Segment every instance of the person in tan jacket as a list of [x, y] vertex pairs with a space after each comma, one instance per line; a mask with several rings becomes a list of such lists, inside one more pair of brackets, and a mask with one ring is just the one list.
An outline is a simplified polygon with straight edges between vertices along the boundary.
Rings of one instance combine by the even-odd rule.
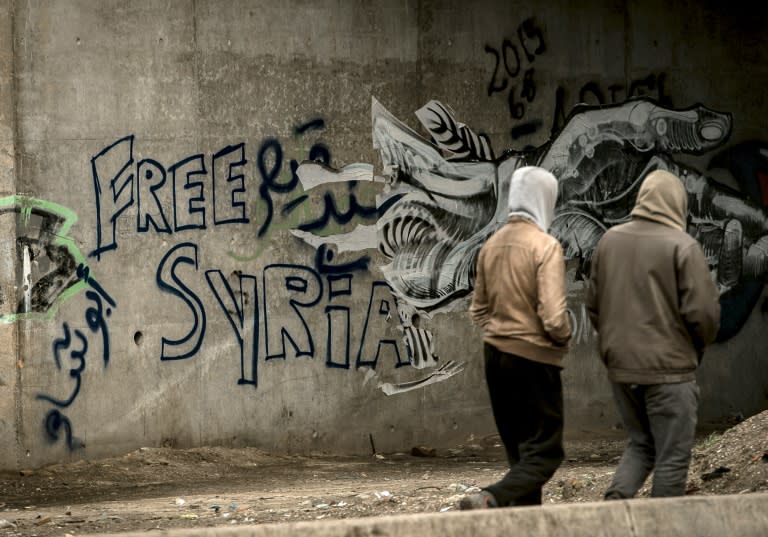
[[629, 439], [611, 484], [604, 495], [606, 499], [633, 498], [653, 470], [652, 497], [684, 495], [696, 426], [699, 392], [694, 376], [706, 347], [717, 336], [720, 314], [718, 293], [699, 243], [685, 232], [688, 196], [681, 180], [667, 171], [657, 170], [650, 173], [641, 184], [630, 222], [612, 227], [604, 234], [593, 253], [587, 297], [587, 310], [599, 337], [600, 355], [605, 364], [617, 407]]
[[469, 310], [472, 318], [483, 330], [486, 381], [496, 424], [507, 453], [510, 469], [501, 480], [482, 489], [480, 493], [463, 497], [459, 508], [466, 509], [540, 504], [543, 486], [562, 463], [563, 400], [560, 373], [571, 335], [571, 324], [566, 304], [565, 262], [562, 249], [557, 239], [547, 233], [552, 222], [558, 189], [557, 179], [549, 172], [539, 167], [523, 167], [515, 171], [510, 181], [508, 222], [488, 239], [479, 252], [473, 299]]

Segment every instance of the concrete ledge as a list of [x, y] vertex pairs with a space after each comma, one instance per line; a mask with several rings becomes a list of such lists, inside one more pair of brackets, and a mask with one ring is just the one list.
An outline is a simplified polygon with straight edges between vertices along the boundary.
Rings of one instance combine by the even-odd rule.
[[[689, 497], [666, 499], [645, 499], [475, 511], [403, 515], [309, 522], [286, 523], [231, 527], [170, 530], [164, 534], [170, 536], [221, 537], [462, 537], [471, 536], [494, 537], [498, 536], [543, 537], [762, 537], [768, 536], [768, 493], [753, 494]], [[121, 534], [127, 536], [146, 537], [146, 532]]]

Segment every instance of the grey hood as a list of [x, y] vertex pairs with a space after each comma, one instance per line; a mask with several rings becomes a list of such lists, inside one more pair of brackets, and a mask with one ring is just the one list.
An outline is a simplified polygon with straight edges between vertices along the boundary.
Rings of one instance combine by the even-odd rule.
[[558, 191], [558, 183], [553, 174], [542, 168], [534, 166], [527, 166], [515, 170], [510, 180], [508, 204], [509, 216], [521, 217], [533, 223], [543, 231], [547, 232], [553, 220]]

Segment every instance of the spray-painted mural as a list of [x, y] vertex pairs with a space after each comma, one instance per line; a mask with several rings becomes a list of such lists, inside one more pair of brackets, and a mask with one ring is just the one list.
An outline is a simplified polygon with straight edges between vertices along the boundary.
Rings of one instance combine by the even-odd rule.
[[[574, 86], [557, 85], [547, 98], [541, 88], [542, 65], [552, 52], [542, 25], [528, 17], [509, 36], [483, 46], [487, 76], [479, 92], [509, 120], [503, 134], [520, 149], [499, 150], [478, 125], [465, 124], [447, 104], [432, 99], [414, 113], [423, 130], [416, 131], [372, 97], [370, 112], [370, 138], [382, 161], [333, 166], [332, 144], [324, 143], [326, 120], [314, 114], [290, 119], [287, 140], [270, 135], [254, 142], [233, 140], [164, 162], [154, 142], [123, 132], [89, 152], [90, 176], [84, 179], [93, 194], [92, 241], [83, 255], [68, 234], [77, 219], [73, 210], [23, 195], [0, 199], [0, 215], [16, 228], [17, 281], [0, 286], [0, 322], [53, 318], [65, 300], [82, 291], [85, 307], [55, 327], [43, 365], [50, 378], [32, 394], [40, 409], [42, 433], [49, 442], [75, 450], [85, 446], [85, 436], [76, 418], [86, 383], [111, 370], [110, 321], [120, 314], [116, 298], [96, 280], [92, 270], [121, 256], [132, 238], [165, 237], [162, 251], [154, 251], [148, 282], [164, 301], [187, 314], [185, 323], [151, 322], [160, 371], [197, 368], [206, 348], [221, 348], [237, 367], [230, 380], [238, 397], [247, 397], [264, 385], [264, 364], [314, 359], [327, 375], [353, 375], [368, 390], [394, 396], [458, 377], [468, 364], [438, 355], [437, 315], [466, 311], [474, 283], [477, 253], [487, 238], [507, 221], [507, 193], [512, 172], [522, 166], [537, 165], [550, 169], [559, 180], [559, 196], [552, 232], [563, 243], [573, 290], [579, 289], [598, 241], [607, 228], [627, 220], [642, 178], [655, 169], [666, 169], [680, 177], [689, 195], [688, 232], [700, 241], [721, 294], [723, 316], [719, 340], [735, 337], [762, 297], [768, 266], [768, 144], [756, 140], [725, 146], [733, 128], [731, 115], [705, 106], [675, 107], [667, 92], [668, 74], [658, 69], [631, 80], [583, 80]], [[228, 242], [220, 259], [206, 258], [206, 247], [213, 232], [236, 232], [247, 240]], [[576, 343], [593, 343], [594, 333], [582, 305], [576, 305]], [[265, 262], [268, 252], [287, 237], [291, 250]], [[538, 147], [525, 143], [538, 133], [549, 137]], [[545, 115], [537, 116], [543, 98], [552, 99]], [[725, 176], [737, 190], [718, 180]]]
[[[15, 288], [15, 296], [2, 296], [0, 322], [10, 323], [25, 320], [51, 319], [65, 299], [83, 290], [90, 303], [83, 315], [84, 330], [99, 335], [103, 368], [108, 366], [110, 354], [107, 320], [116, 306], [115, 301], [94, 278], [74, 240], [67, 235], [77, 219], [74, 212], [60, 205], [28, 196], [17, 195], [0, 199], [0, 218], [13, 218], [16, 234], [16, 255], [20, 262], [15, 284], [1, 287], [7, 289]], [[84, 331], [77, 328], [71, 329], [69, 323], [63, 322], [61, 326], [62, 335], [53, 342], [52, 353], [57, 372], [64, 372], [64, 384], [73, 384], [62, 395], [38, 392], [34, 397], [50, 406], [42, 422], [48, 441], [56, 444], [62, 437], [71, 450], [85, 445], [74, 433], [72, 422], [63, 412], [74, 403], [80, 393], [89, 349], [89, 340]], [[67, 352], [74, 365], [67, 369], [63, 363], [63, 355]]]
[[[559, 178], [560, 192], [552, 231], [562, 242], [575, 286], [588, 270], [592, 249], [607, 228], [628, 219], [639, 184], [650, 170], [666, 169], [681, 177], [689, 194], [688, 231], [701, 242], [722, 295], [723, 319], [720, 340], [735, 336], [759, 300], [767, 270], [768, 145], [758, 142], [743, 143], [718, 152], [731, 133], [731, 116], [699, 105], [678, 110], [649, 98], [635, 98], [609, 106], [577, 105], [543, 146], [495, 154], [489, 137], [460, 122], [447, 105], [432, 100], [415, 113], [426, 134], [417, 133], [373, 98], [371, 108], [372, 142], [383, 160], [380, 174], [371, 163], [353, 163], [338, 169], [332, 166], [330, 148], [318, 141], [300, 159], [286, 159], [282, 141], [271, 137], [260, 143], [251, 162], [245, 142], [228, 145], [208, 155], [194, 154], [166, 167], [154, 158], [136, 158], [134, 135], [122, 137], [97, 152], [90, 162], [96, 207], [95, 246], [89, 255], [97, 262], [116, 253], [127, 234], [118, 232], [118, 220], [134, 221], [136, 234], [186, 235], [159, 256], [154, 277], [158, 290], [189, 311], [191, 321], [180, 338], [161, 334], [159, 361], [179, 364], [200, 354], [212, 315], [219, 315], [230, 326], [240, 373], [233, 383], [258, 388], [260, 361], [321, 357], [329, 371], [363, 370], [363, 383], [392, 396], [452, 378], [466, 368], [464, 361], [440, 359], [430, 324], [436, 314], [465, 310], [473, 286], [476, 257], [484, 241], [506, 221], [508, 182], [515, 168], [533, 163], [549, 169]], [[118, 304], [91, 274], [84, 257], [67, 234], [77, 217], [56, 204], [17, 195], [0, 201], [0, 214], [14, 217], [21, 270], [13, 303], [3, 296], [3, 322], [51, 316], [63, 300], [82, 289], [89, 303], [79, 327], [65, 321], [52, 345], [53, 365], [68, 379], [36, 394], [36, 399], [48, 405], [42, 426], [50, 443], [64, 442], [71, 451], [85, 445], [67, 411], [83, 389], [83, 374], [96, 347], [106, 372], [111, 357], [108, 320]], [[202, 258], [199, 244], [186, 239], [203, 230], [236, 225], [256, 230], [257, 244], [251, 251], [229, 251], [229, 257], [244, 269], [228, 272]], [[310, 250], [311, 266], [287, 261], [250, 269], [277, 229], [287, 229]], [[582, 307], [577, 309], [577, 342], [589, 342], [593, 334]], [[681, 155], [710, 156], [705, 171], [682, 164]], [[728, 173], [741, 190], [736, 191], [714, 180], [707, 172], [717, 169]], [[296, 139], [325, 127], [322, 119], [297, 124]], [[388, 372], [404, 368], [411, 372], [394, 382]], [[190, 278], [204, 282], [205, 295], [200, 294]], [[386, 263], [373, 264], [376, 251]], [[100, 338], [96, 345], [88, 339], [89, 332]], [[319, 313], [325, 322], [308, 322]], [[364, 294], [364, 310], [356, 306]]]
[[[0, 322], [13, 322], [24, 319], [50, 318], [64, 300], [87, 286], [76, 273], [85, 260], [72, 238], [66, 235], [78, 219], [73, 211], [54, 203], [27, 196], [15, 195], [0, 199], [0, 219], [11, 219], [16, 231], [16, 257], [20, 262], [15, 285], [0, 287], [3, 291], [0, 301]], [[6, 291], [15, 287], [15, 296]]]
[[[591, 252], [607, 227], [628, 220], [641, 180], [653, 169], [667, 169], [681, 178], [689, 194], [689, 232], [701, 242], [722, 294], [723, 324], [719, 339], [729, 339], [739, 330], [759, 298], [766, 273], [768, 221], [764, 209], [768, 184], [768, 146], [757, 143], [743, 144], [712, 157], [709, 167], [726, 167], [748, 197], [675, 160], [675, 154], [709, 154], [724, 143], [731, 131], [731, 116], [700, 105], [680, 110], [668, 108], [644, 97], [611, 106], [579, 106], [574, 109], [559, 132], [541, 147], [525, 151], [507, 151], [495, 160], [488, 139], [459, 122], [446, 106], [434, 100], [415, 113], [428, 133], [429, 140], [393, 116], [374, 98], [372, 106], [373, 143], [381, 154], [386, 187], [379, 200], [382, 205], [398, 197], [377, 222], [377, 247], [390, 261], [380, 268], [401, 302], [401, 309], [413, 316], [454, 309], [472, 289], [476, 257], [482, 243], [506, 221], [507, 184], [515, 168], [535, 164], [551, 170], [560, 180], [560, 192], [552, 232], [561, 240], [568, 260], [576, 260], [575, 279], [581, 279], [588, 269]], [[321, 165], [305, 162], [298, 169], [300, 179], [314, 182], [334, 172]]]

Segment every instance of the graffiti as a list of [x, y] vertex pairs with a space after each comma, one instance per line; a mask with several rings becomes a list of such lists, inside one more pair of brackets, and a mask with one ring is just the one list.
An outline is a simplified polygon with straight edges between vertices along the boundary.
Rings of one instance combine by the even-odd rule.
[[[321, 274], [312, 267], [289, 264], [272, 264], [264, 267], [260, 276], [236, 272], [227, 278], [219, 268], [204, 270], [205, 280], [229, 325], [239, 352], [240, 372], [237, 384], [258, 386], [258, 364], [260, 355], [265, 360], [296, 358], [314, 358], [318, 355], [316, 341], [326, 341], [325, 366], [335, 369], [350, 369], [353, 355], [356, 368], [367, 367], [377, 370], [382, 359], [397, 368], [418, 362], [407, 345], [401, 352], [402, 342], [392, 335], [400, 328], [398, 318], [391, 315], [398, 307], [387, 282], [372, 282], [368, 308], [359, 330], [353, 333], [352, 319], [362, 317], [353, 315], [347, 298], [352, 296], [353, 274]], [[180, 300], [189, 312], [188, 329], [182, 337], [175, 339], [163, 336], [161, 360], [178, 360], [189, 359], [197, 355], [206, 337], [208, 318], [203, 299], [196, 293], [188, 279], [201, 271], [198, 248], [194, 243], [182, 243], [171, 248], [163, 257], [158, 266], [156, 277], [160, 290]], [[325, 333], [319, 336], [318, 331], [322, 323], [312, 323], [308, 319], [318, 313], [326, 316]], [[354, 333], [360, 333], [359, 340], [355, 348]], [[259, 340], [260, 326], [265, 337]]]
[[[62, 322], [63, 336], [53, 341], [53, 356], [57, 370], [62, 371], [62, 353], [69, 350], [69, 357], [75, 364], [68, 371], [68, 378], [74, 379], [74, 385], [65, 399], [44, 393], [38, 393], [35, 399], [44, 401], [56, 407], [49, 410], [44, 420], [44, 429], [51, 444], [57, 442], [63, 432], [67, 447], [72, 450], [84, 447], [84, 442], [73, 435], [73, 427], [70, 419], [61, 412], [73, 404], [81, 391], [82, 383], [82, 375], [86, 367], [86, 359], [89, 348], [89, 341], [83, 332], [78, 329], [71, 330], [68, 322]], [[112, 309], [116, 307], [115, 301], [91, 275], [88, 268], [80, 263], [76, 272], [78, 278], [88, 289], [85, 294], [88, 300], [94, 302], [86, 310], [84, 316], [87, 327], [93, 334], [102, 333], [102, 359], [105, 370], [109, 364], [110, 354], [108, 329], [105, 318], [111, 315]], [[110, 306], [103, 310], [103, 301], [107, 302]]]
[[[244, 200], [246, 191], [245, 177], [241, 170], [246, 164], [244, 144], [226, 146], [212, 155], [209, 175], [204, 154], [197, 154], [182, 159], [166, 169], [155, 159], [143, 159], [134, 166], [134, 136], [130, 135], [120, 139], [103, 149], [90, 160], [96, 201], [96, 247], [88, 256], [100, 259], [104, 253], [118, 249], [117, 228], [118, 219], [132, 206], [136, 206], [136, 233], [146, 233], [151, 229], [158, 233], [174, 233], [194, 229], [205, 230], [210, 224], [207, 219], [211, 213], [213, 226], [249, 223]], [[169, 174], [171, 178], [169, 189], [167, 178]]]
[[70, 210], [54, 203], [25, 196], [15, 195], [0, 199], [0, 217], [7, 219], [13, 218], [16, 231], [15, 252], [21, 268], [15, 281], [16, 297], [0, 296], [0, 321], [10, 323], [25, 319], [52, 318], [62, 302], [85, 287], [85, 283], [76, 274], [77, 266], [85, 260], [72, 238], [66, 236], [78, 217]]
[[[110, 356], [109, 334], [105, 319], [105, 315], [110, 316], [112, 312], [111, 308], [115, 308], [117, 303], [114, 300], [95, 280], [90, 277], [90, 270], [83, 265], [79, 265], [77, 271], [77, 275], [91, 288], [85, 292], [85, 296], [95, 304], [86, 309], [85, 317], [89, 330], [93, 333], [101, 333], [102, 339], [103, 358], [105, 367], [108, 365]], [[104, 311], [102, 300], [106, 301], [111, 307], [107, 307]]]
[[399, 383], [381, 382], [378, 383], [378, 388], [382, 390], [386, 395], [394, 395], [421, 388], [446, 380], [463, 371], [464, 365], [462, 362], [448, 361], [435, 370], [431, 372], [425, 377], [421, 379], [412, 381]]
[[[392, 317], [392, 313], [396, 310], [396, 304], [391, 300], [382, 297], [380, 292], [389, 287], [383, 282], [376, 282], [372, 287], [366, 318], [366, 322], [363, 328], [363, 343], [365, 343], [365, 335], [370, 331], [374, 333], [381, 333], [381, 323], [389, 322]], [[395, 358], [395, 367], [409, 366], [409, 361], [403, 361], [397, 345], [397, 339], [386, 339], [377, 341], [375, 350], [369, 345], [361, 344], [356, 363], [357, 367], [368, 366], [375, 369], [379, 359], [383, 355], [389, 353]]]
[[[280, 358], [285, 359], [287, 355], [287, 345], [291, 346], [296, 357], [315, 355], [314, 338], [301, 310], [316, 305], [323, 296], [323, 284], [318, 273], [310, 269], [296, 265], [276, 264], [265, 267], [263, 271], [264, 295], [266, 360]], [[293, 326], [300, 326], [299, 330], [291, 330], [289, 320], [293, 320]], [[271, 320], [270, 315], [282, 320], [279, 324]]]
[[328, 192], [323, 195], [324, 207], [323, 214], [315, 220], [298, 225], [298, 229], [302, 231], [311, 231], [325, 228], [330, 220], [343, 224], [350, 222], [354, 216], [358, 216], [366, 218], [378, 217], [381, 209], [375, 206], [360, 205], [353, 191], [357, 185], [357, 181], [352, 181], [347, 183], [350, 193], [348, 199], [348, 210], [341, 212], [339, 211], [332, 195]]
[[[734, 179], [739, 191], [733, 192], [726, 188], [723, 197], [707, 188], [699, 195], [702, 203], [711, 204], [713, 221], [700, 221], [693, 229], [689, 225], [689, 231], [699, 239], [712, 262], [717, 260], [722, 293], [720, 305], [730, 313], [722, 318], [718, 340], [722, 341], [733, 337], [744, 324], [761, 297], [768, 272], [768, 241], [765, 231], [767, 225], [765, 212], [768, 207], [768, 144], [754, 140], [739, 143], [716, 154], [709, 163], [708, 171], [720, 170], [726, 172]], [[760, 311], [765, 312], [768, 302], [764, 302]], [[740, 201], [744, 194], [748, 203]], [[718, 230], [718, 224], [724, 227], [722, 232]]]
[[[259, 319], [257, 286], [256, 277], [239, 273], [234, 275], [237, 279], [237, 289], [233, 290], [223, 273], [219, 270], [208, 270], [205, 274], [208, 284], [232, 328], [238, 345], [240, 366], [240, 377], [237, 384], [246, 384], [257, 385], [257, 379], [258, 328]], [[202, 315], [203, 324], [206, 316]]]
[[[484, 50], [493, 57], [494, 66], [487, 90], [488, 97], [509, 90], [507, 94], [507, 103], [511, 119], [515, 120], [515, 124], [510, 130], [511, 139], [516, 140], [537, 132], [543, 125], [543, 121], [538, 118], [520, 122], [525, 116], [526, 106], [535, 100], [537, 93], [534, 64], [536, 57], [547, 51], [542, 29], [538, 26], [533, 18], [528, 18], [516, 29], [516, 39], [504, 39], [499, 49], [486, 44]], [[586, 83], [579, 89], [573, 102], [567, 103], [567, 89], [562, 86], [557, 88], [555, 96], [555, 107], [550, 133], [555, 135], [564, 128], [567, 117], [567, 110], [577, 105], [584, 104], [605, 105], [622, 103], [634, 97], [646, 97], [654, 99], [660, 105], [669, 108], [673, 107], [671, 100], [665, 92], [666, 73], [656, 74], [652, 73], [646, 76], [634, 79], [627, 86], [621, 83], [610, 83], [605, 86], [598, 82], [592, 81]], [[439, 131], [420, 118], [427, 129], [443, 149], [449, 150], [451, 146], [439, 138]], [[491, 156], [480, 160], [492, 160]]]
[[492, 226], [497, 209], [494, 194], [497, 170], [493, 161], [447, 160], [438, 148], [410, 129], [374, 101], [372, 113], [374, 146], [381, 152], [384, 173], [393, 178], [394, 183], [390, 193], [403, 194], [377, 222], [379, 250], [391, 261], [380, 269], [396, 293], [418, 309], [429, 311], [453, 299], [467, 294], [471, 288], [470, 277], [474, 270], [473, 252], [485, 239]]
[[[88, 347], [88, 342], [84, 335], [81, 331], [76, 329], [74, 332], [80, 342], [81, 346], [80, 350], [71, 350], [70, 357], [78, 362], [78, 366], [69, 370], [69, 376], [75, 379], [75, 386], [72, 393], [68, 399], [64, 400], [57, 399], [45, 394], [38, 394], [35, 398], [47, 401], [61, 408], [66, 408], [72, 403], [79, 393], [81, 385], [81, 374], [85, 367], [85, 357]], [[62, 348], [67, 349], [71, 346], [72, 340], [70, 330], [68, 323], [63, 323], [64, 338], [55, 340], [53, 345], [54, 357], [57, 369], [61, 370], [61, 362], [60, 353]]]
[[370, 248], [375, 248], [376, 242], [376, 226], [366, 226], [358, 224], [352, 232], [340, 234], [321, 236], [299, 230], [291, 230], [291, 233], [306, 243], [315, 248], [314, 265], [317, 271], [322, 274], [338, 274], [366, 270], [370, 261], [370, 255], [359, 255], [346, 262], [333, 261], [339, 253], [350, 251], [356, 252]]
[[[532, 66], [537, 56], [547, 51], [542, 30], [536, 24], [533, 18], [528, 18], [516, 29], [516, 40], [504, 39], [499, 49], [486, 44], [485, 52], [493, 56], [495, 62], [492, 75], [487, 90], [488, 96], [504, 91], [509, 87], [507, 99], [511, 119], [520, 120], [525, 116], [525, 106], [523, 100], [530, 104], [536, 97], [535, 71]], [[511, 133], [513, 138], [520, 137], [525, 133], [537, 129], [541, 121], [533, 121], [516, 126]], [[522, 71], [521, 88], [519, 94], [515, 85]], [[518, 44], [524, 55], [522, 59], [517, 46]], [[524, 63], [528, 67], [523, 71]]]
[[[298, 184], [300, 179], [296, 173], [299, 165], [297, 159], [289, 160], [290, 176], [287, 181], [283, 182], [278, 181], [282, 169], [283, 157], [283, 150], [279, 140], [272, 138], [264, 142], [259, 152], [259, 168], [263, 181], [259, 191], [261, 198], [265, 203], [267, 208], [267, 216], [264, 223], [259, 230], [258, 236], [262, 237], [271, 223], [274, 215], [272, 193], [279, 194], [284, 194], [292, 192]], [[308, 156], [310, 160], [327, 164], [331, 162], [331, 155], [329, 149], [323, 143], [317, 142], [309, 149]], [[325, 129], [325, 122], [321, 119], [316, 119], [294, 127], [294, 137], [299, 138], [309, 131]], [[305, 202], [308, 198], [305, 194], [286, 203], [281, 210], [281, 214], [288, 215]], [[266, 158], [268, 148], [272, 153], [270, 170], [266, 169]]]
[[[349, 369], [350, 365], [351, 319], [350, 315], [351, 309], [343, 304], [339, 304], [337, 298], [352, 296], [352, 274], [340, 274], [327, 276], [329, 302], [333, 302], [325, 307], [325, 313], [327, 321], [328, 335], [326, 342], [326, 366], [334, 368]], [[361, 340], [365, 342], [366, 330], [364, 327]], [[370, 306], [367, 318], [370, 318]], [[336, 334], [335, 339], [331, 334]]]
[[161, 360], [174, 360], [188, 358], [196, 354], [202, 344], [205, 333], [206, 323], [205, 308], [201, 299], [178, 277], [177, 268], [179, 264], [187, 264], [193, 266], [196, 271], [198, 267], [197, 246], [191, 243], [184, 242], [172, 247], [165, 255], [159, 263], [156, 275], [157, 284], [160, 289], [183, 300], [192, 314], [193, 320], [189, 333], [179, 339], [173, 340], [163, 337], [161, 341]]
[[[281, 141], [273, 137], [263, 139], [251, 164], [245, 142], [228, 145], [208, 156], [201, 153], [188, 156], [167, 167], [152, 158], [138, 159], [135, 155], [135, 135], [128, 135], [101, 149], [91, 160], [96, 214], [96, 246], [88, 255], [100, 260], [101, 256], [119, 248], [118, 221], [135, 214], [135, 233], [173, 234], [230, 225], [246, 225], [253, 221], [258, 222], [257, 236], [262, 240], [269, 231], [286, 226], [275, 223], [277, 215], [289, 220], [287, 228], [310, 232], [327, 231], [333, 225], [343, 226], [354, 221], [375, 221], [387, 208], [362, 202], [357, 193], [357, 183], [350, 178], [372, 179], [371, 166], [352, 166], [344, 170], [325, 173], [314, 170], [299, 177], [297, 159], [288, 159], [289, 173], [284, 173], [285, 154]], [[322, 142], [315, 142], [305, 154], [319, 168], [330, 163], [330, 150]], [[321, 204], [310, 198], [310, 189], [340, 181], [347, 183], [347, 192], [338, 198], [330, 191], [320, 192]], [[293, 131], [297, 139], [325, 128], [324, 120], [316, 119], [297, 125]], [[344, 262], [344, 270], [366, 270], [370, 261], [366, 256]], [[330, 265], [324, 254], [317, 257], [317, 269], [325, 273]], [[245, 256], [229, 252], [237, 260], [252, 260], [260, 254], [260, 249], [256, 254]], [[307, 215], [308, 210], [319, 205], [323, 206], [320, 215]], [[328, 173], [337, 175], [337, 181], [329, 180]], [[254, 172], [258, 179], [258, 186], [254, 186]], [[258, 196], [248, 194], [256, 190]]]
[[[373, 104], [374, 140], [384, 159], [384, 173], [393, 178], [377, 201], [382, 214], [377, 223], [377, 248], [393, 262], [380, 268], [396, 295], [400, 298], [398, 310], [405, 348], [411, 365], [419, 369], [438, 368], [409, 386], [414, 388], [451, 377], [463, 369], [463, 363], [440, 363], [434, 351], [431, 331], [411, 323], [416, 308], [424, 315], [442, 302], [449, 301], [463, 272], [469, 282], [470, 260], [465, 254], [472, 248], [452, 250], [452, 238], [474, 233], [496, 209], [495, 205], [488, 205], [477, 195], [492, 188], [495, 180], [495, 167], [490, 161], [476, 162], [444, 159], [440, 153], [429, 154], [428, 143], [417, 134], [391, 116], [374, 99]], [[435, 129], [434, 137], [449, 145], [445, 149], [452, 157], [457, 154], [475, 158], [479, 155], [491, 156], [490, 147], [483, 142], [483, 137], [465, 128], [459, 130], [448, 109], [432, 101], [419, 114], [420, 119]], [[361, 249], [372, 247], [370, 230], [358, 227], [345, 240], [339, 237], [332, 238], [344, 246], [357, 242]], [[320, 172], [331, 175], [326, 167], [320, 168], [310, 163], [302, 163], [298, 171], [299, 176], [312, 176]], [[428, 227], [433, 210], [452, 220], [438, 229]], [[456, 179], [440, 183], [431, 172], [439, 165], [444, 177]], [[459, 216], [452, 209], [459, 208], [460, 200], [470, 200]], [[418, 162], [422, 168], [415, 174], [409, 167], [411, 162]], [[405, 387], [386, 388], [389, 393], [398, 393]], [[312, 240], [307, 234], [293, 233], [308, 242]], [[444, 268], [444, 272], [432, 269], [438, 265]], [[474, 173], [481, 169], [487, 171], [485, 175]], [[468, 293], [470, 288], [468, 283], [463, 292]]]
[[[347, 224], [354, 218], [372, 219], [380, 217], [400, 196], [394, 196], [379, 206], [369, 206], [359, 204], [353, 192], [358, 183], [357, 177], [363, 177], [371, 171], [372, 167], [350, 166], [337, 172], [319, 163], [303, 164], [299, 176], [306, 192], [318, 185], [344, 181], [350, 193], [348, 200], [348, 209], [340, 214], [330, 193], [324, 193], [323, 199], [325, 208], [322, 216], [314, 221], [297, 226], [291, 233], [313, 243], [316, 249], [315, 266], [320, 273], [340, 273], [353, 271], [366, 270], [371, 258], [365, 255], [341, 262], [332, 263], [335, 254], [330, 245], [341, 237], [344, 242], [354, 242], [353, 236], [362, 237], [368, 228], [361, 228], [359, 224], [354, 233], [313, 241], [314, 232], [325, 227], [330, 220], [340, 224]], [[342, 247], [340, 251], [351, 250], [356, 248]], [[363, 241], [368, 242], [369, 237]], [[358, 247], [363, 245], [358, 242]]]
[[[508, 150], [498, 159], [477, 157], [493, 153], [472, 151], [472, 144], [457, 144], [461, 137], [445, 135], [445, 125], [461, 125], [453, 117], [436, 121], [421, 113], [419, 117], [430, 136], [424, 137], [409, 128], [374, 99], [372, 106], [373, 143], [381, 154], [387, 187], [378, 200], [380, 205], [398, 196], [377, 223], [378, 250], [390, 261], [381, 270], [401, 304], [407, 304], [423, 315], [458, 308], [472, 288], [477, 253], [487, 237], [506, 222], [508, 182], [514, 170], [523, 165], [539, 165], [552, 171], [559, 179], [560, 195], [551, 232], [561, 241], [567, 259], [577, 262], [571, 276], [578, 280], [588, 271], [591, 252], [606, 228], [629, 219], [639, 184], [650, 171], [664, 168], [681, 178], [689, 194], [688, 232], [701, 242], [720, 290], [724, 321], [720, 339], [732, 337], [743, 324], [758, 299], [768, 268], [768, 217], [764, 209], [768, 184], [768, 146], [756, 143], [743, 144], [715, 156], [710, 163], [731, 173], [747, 196], [729, 188], [696, 169], [686, 167], [672, 158], [676, 154], [707, 155], [723, 145], [731, 132], [731, 116], [699, 105], [675, 110], [645, 96], [609, 106], [575, 106], [561, 128], [541, 147], [525, 151]], [[445, 117], [451, 109], [433, 102], [426, 107]], [[662, 88], [664, 82], [657, 79], [644, 82], [644, 87]], [[633, 92], [643, 84], [634, 84]]]
[[576, 309], [576, 313], [571, 316], [572, 334], [572, 338], [571, 343], [575, 345], [580, 344], [588, 344], [597, 340], [597, 333], [591, 322], [587, 312], [585, 303], [581, 302]]
[[[259, 189], [259, 194], [266, 204], [267, 210], [267, 214], [261, 227], [258, 232], [259, 237], [263, 236], [272, 220], [274, 212], [271, 193], [286, 193], [290, 192], [295, 188], [298, 181], [293, 165], [292, 164], [290, 178], [285, 184], [278, 181], [282, 167], [283, 159], [282, 147], [277, 139], [271, 138], [264, 142], [258, 152], [257, 163], [259, 171], [263, 181]], [[267, 162], [271, 161], [272, 165], [267, 169]]]
[[494, 156], [487, 135], [481, 134], [476, 134], [466, 126], [455, 121], [452, 112], [439, 102], [433, 100], [417, 111], [416, 115], [442, 147], [455, 159], [466, 159], [493, 160]]
[[612, 83], [605, 86], [606, 93], [600, 83], [592, 81], [585, 84], [579, 89], [576, 100], [570, 106], [566, 103], [567, 95], [567, 89], [561, 86], [556, 90], [555, 101], [555, 107], [551, 131], [554, 135], [563, 128], [567, 119], [566, 110], [580, 104], [605, 105], [621, 104], [634, 97], [647, 97], [652, 99], [660, 105], [667, 108], [672, 108], [672, 100], [665, 92], [666, 73], [654, 74], [652, 73], [642, 78], [638, 78], [631, 81], [628, 88], [624, 85], [619, 83]]

